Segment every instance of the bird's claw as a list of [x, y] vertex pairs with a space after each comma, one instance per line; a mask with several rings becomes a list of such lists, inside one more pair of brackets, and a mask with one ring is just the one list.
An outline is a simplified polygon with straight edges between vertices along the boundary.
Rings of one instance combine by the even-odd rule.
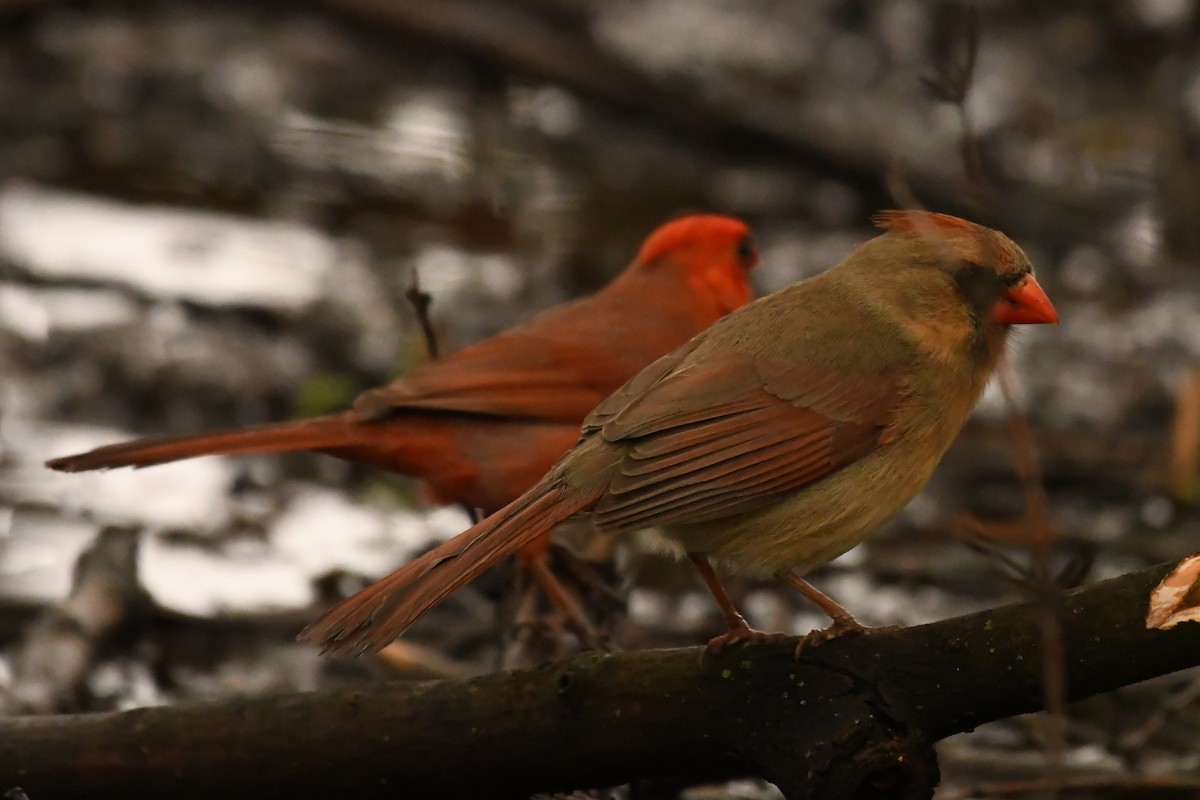
[[837, 618], [828, 628], [814, 630], [802, 638], [796, 647], [795, 656], [798, 660], [805, 648], [814, 648], [825, 642], [842, 637], [884, 633], [899, 630], [902, 626], [896, 625], [872, 627], [862, 625], [854, 617]]
[[714, 656], [718, 655], [730, 646], [748, 642], [756, 642], [782, 638], [788, 634], [759, 631], [746, 625], [730, 629], [725, 633], [711, 639], [700, 653], [701, 663], [706, 656]]

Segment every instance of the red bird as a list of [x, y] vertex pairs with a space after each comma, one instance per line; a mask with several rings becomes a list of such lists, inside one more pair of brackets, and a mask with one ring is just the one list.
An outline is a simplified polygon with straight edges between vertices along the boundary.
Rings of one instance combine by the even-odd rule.
[[[735, 217], [693, 214], [666, 224], [651, 234], [630, 266], [600, 292], [545, 311], [493, 337], [416, 368], [390, 384], [361, 394], [350, 410], [319, 417], [191, 436], [142, 438], [48, 461], [51, 470], [75, 472], [130, 466], [138, 468], [207, 455], [237, 455], [305, 450], [316, 451], [421, 479], [436, 502], [462, 504], [490, 514], [502, 508], [535, 483], [578, 438], [580, 424], [591, 409], [640, 370], [751, 299], [748, 273], [759, 261], [747, 226]], [[544, 555], [549, 536], [532, 541], [519, 551], [521, 561], [554, 602], [575, 624], [583, 624], [582, 611], [550, 571]]]
[[358, 653], [383, 647], [428, 610], [493, 564], [575, 514], [589, 513], [598, 531], [619, 534], [655, 527], [695, 564], [722, 611], [728, 631], [709, 642], [709, 651], [765, 635], [750, 628], [720, 584], [711, 563], [743, 574], [784, 579], [829, 613], [835, 623], [811, 641], [864, 629], [850, 613], [806, 583], [804, 573], [848, 550], [904, 506], [924, 485], [973, 408], [1000, 357], [1012, 325], [1055, 323], [1058, 318], [1022, 250], [1004, 234], [955, 217], [918, 211], [889, 211], [876, 217], [885, 232], [824, 273], [749, 304], [651, 365], [602, 402], [586, 419], [580, 440], [537, 484], [508, 506], [333, 608], [300, 635], [334, 653]]

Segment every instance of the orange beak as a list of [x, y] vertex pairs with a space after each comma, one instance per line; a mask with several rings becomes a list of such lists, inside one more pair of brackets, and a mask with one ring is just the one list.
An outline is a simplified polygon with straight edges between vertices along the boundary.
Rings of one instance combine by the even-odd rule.
[[1032, 275], [1028, 275], [1021, 282], [1004, 292], [994, 306], [992, 316], [993, 321], [1006, 325], [1025, 324], [1057, 324], [1059, 320], [1057, 312], [1044, 291]]

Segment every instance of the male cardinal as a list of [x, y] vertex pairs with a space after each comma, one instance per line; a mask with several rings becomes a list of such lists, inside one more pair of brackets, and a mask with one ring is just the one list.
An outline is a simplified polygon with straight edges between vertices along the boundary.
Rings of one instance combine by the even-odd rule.
[[[462, 504], [491, 513], [505, 506], [537, 481], [578, 438], [580, 423], [594, 406], [640, 370], [751, 298], [748, 272], [759, 262], [746, 223], [723, 215], [691, 215], [663, 225], [648, 237], [633, 263], [604, 289], [590, 296], [549, 309], [500, 334], [415, 369], [387, 386], [362, 393], [350, 410], [321, 417], [193, 436], [138, 439], [48, 461], [50, 469], [72, 472], [128, 466], [143, 467], [195, 457], [312, 450], [421, 479], [437, 502]], [[582, 610], [551, 573], [544, 555], [549, 536], [527, 538], [520, 548], [521, 563], [576, 626], [588, 628]]]
[[1057, 313], [1036, 280], [1024, 251], [1001, 233], [952, 216], [918, 211], [885, 211], [874, 220], [884, 231], [827, 272], [744, 306], [647, 368], [598, 405], [583, 424], [582, 437], [535, 486], [497, 513], [329, 610], [300, 635], [334, 654], [366, 652], [383, 647], [436, 604], [507, 554], [532, 542], [569, 516], [587, 511], [597, 529], [618, 534], [655, 526], [680, 547], [699, 570], [723, 614], [728, 630], [708, 643], [708, 651], [767, 635], [751, 629], [720, 585], [710, 561], [744, 574], [779, 577], [794, 585], [830, 615], [834, 625], [805, 639], [812, 642], [863, 629], [851, 614], [803, 580], [804, 573], [851, 548], [908, 502], [923, 486], [970, 413], [1000, 357], [1011, 325], [1057, 323]]

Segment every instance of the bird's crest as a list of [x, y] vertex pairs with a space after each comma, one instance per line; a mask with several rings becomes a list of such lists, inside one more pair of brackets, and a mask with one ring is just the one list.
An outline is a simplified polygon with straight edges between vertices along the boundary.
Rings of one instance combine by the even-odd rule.
[[895, 209], [882, 211], [873, 216], [872, 221], [878, 227], [884, 230], [931, 235], [939, 235], [951, 238], [964, 234], [975, 233], [980, 228], [976, 224], [960, 218], [944, 214], [919, 210], [904, 210]]
[[644, 243], [636, 260], [642, 264], [652, 263], [668, 253], [679, 251], [694, 242], [718, 242], [727, 240], [731, 245], [750, 234], [747, 226], [740, 220], [730, 217], [712, 214], [700, 214], [686, 216], [665, 224], [652, 233]]
[[944, 242], [954, 257], [970, 264], [988, 267], [1004, 273], [1018, 267], [1026, 261], [1019, 248], [1003, 235], [967, 220], [944, 214], [919, 210], [886, 210], [876, 214], [872, 219], [879, 228], [886, 230]]

